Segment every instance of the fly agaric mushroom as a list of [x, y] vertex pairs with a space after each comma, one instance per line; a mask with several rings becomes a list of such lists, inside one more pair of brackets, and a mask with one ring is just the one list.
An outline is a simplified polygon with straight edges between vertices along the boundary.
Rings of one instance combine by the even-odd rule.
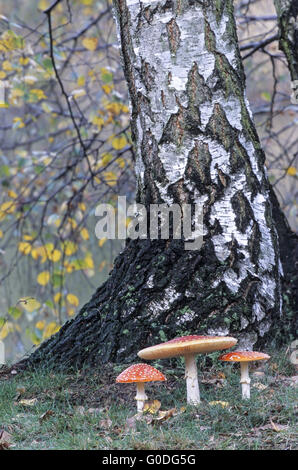
[[137, 410], [139, 413], [143, 411], [144, 404], [148, 397], [146, 396], [144, 388], [144, 383], [152, 381], [165, 381], [166, 379], [164, 375], [159, 371], [153, 367], [147, 364], [139, 363], [140, 364], [135, 364], [129, 367], [125, 370], [116, 378], [116, 382], [121, 383], [137, 383], [137, 393], [135, 398], [137, 401]]
[[236, 339], [231, 337], [190, 335], [190, 336], [179, 337], [164, 343], [149, 347], [139, 351], [138, 356], [144, 359], [150, 360], [151, 359], [170, 358], [179, 356], [183, 356], [185, 360], [185, 374], [187, 390], [187, 402], [195, 405], [200, 403], [200, 397], [198, 379], [197, 375], [196, 356], [199, 353], [206, 353], [229, 348], [233, 346], [237, 343]]
[[234, 362], [240, 362], [241, 377], [240, 381], [242, 388], [242, 399], [250, 399], [250, 389], [249, 366], [249, 362], [254, 361], [270, 359], [270, 356], [264, 353], [251, 351], [235, 351], [221, 355], [219, 359], [223, 361]]

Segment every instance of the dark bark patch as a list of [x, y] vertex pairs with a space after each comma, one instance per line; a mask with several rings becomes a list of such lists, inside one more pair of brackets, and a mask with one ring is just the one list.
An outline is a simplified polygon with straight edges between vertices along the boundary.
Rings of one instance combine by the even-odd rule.
[[242, 191], [237, 191], [233, 196], [231, 200], [232, 207], [234, 211], [235, 215], [236, 226], [240, 232], [244, 233], [249, 225], [254, 219], [254, 214], [249, 202]]
[[168, 37], [169, 46], [170, 48], [171, 54], [176, 55], [176, 53], [180, 44], [180, 40], [181, 36], [180, 30], [174, 18], [172, 18], [166, 25]]
[[212, 138], [214, 138], [222, 144], [226, 151], [231, 150], [235, 139], [235, 131], [231, 126], [229, 122], [223, 109], [220, 104], [216, 103], [214, 107], [213, 113], [209, 120], [209, 121], [206, 127], [206, 133]]
[[253, 226], [252, 228], [251, 235], [248, 241], [248, 247], [250, 255], [250, 258], [252, 262], [256, 267], [256, 272], [258, 272], [258, 263], [260, 251], [260, 249], [261, 233], [258, 224], [255, 222], [253, 222]]
[[205, 193], [208, 191], [208, 187], [211, 183], [210, 167], [211, 161], [211, 157], [208, 146], [207, 144], [201, 142], [195, 141], [195, 144], [193, 148], [190, 152], [188, 157], [188, 161], [185, 173], [188, 178], [194, 183], [201, 193]]

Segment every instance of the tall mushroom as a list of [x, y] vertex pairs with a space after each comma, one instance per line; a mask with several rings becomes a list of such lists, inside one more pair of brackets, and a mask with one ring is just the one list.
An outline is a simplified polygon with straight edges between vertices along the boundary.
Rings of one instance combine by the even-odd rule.
[[137, 400], [137, 411], [142, 413], [144, 404], [148, 397], [145, 393], [144, 383], [152, 381], [165, 381], [166, 379], [164, 375], [159, 371], [153, 367], [147, 364], [139, 363], [131, 366], [126, 369], [116, 378], [116, 382], [121, 383], [137, 383], [137, 391], [135, 399]]
[[242, 399], [250, 399], [250, 389], [249, 366], [249, 362], [262, 360], [266, 360], [270, 358], [270, 356], [266, 354], [261, 352], [249, 351], [235, 351], [221, 355], [219, 359], [223, 361], [234, 362], [240, 362], [241, 377], [240, 381], [242, 389]]
[[185, 373], [187, 392], [187, 403], [196, 405], [200, 402], [200, 396], [197, 372], [196, 359], [196, 355], [200, 353], [207, 353], [232, 347], [237, 343], [236, 339], [231, 337], [215, 336], [205, 336], [191, 335], [189, 336], [179, 337], [164, 343], [149, 347], [139, 351], [138, 356], [146, 360], [183, 356], [185, 360]]

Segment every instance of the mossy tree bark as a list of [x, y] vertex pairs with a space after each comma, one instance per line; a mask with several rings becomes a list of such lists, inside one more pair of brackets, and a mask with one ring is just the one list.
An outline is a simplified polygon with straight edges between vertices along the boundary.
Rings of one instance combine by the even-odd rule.
[[292, 81], [298, 80], [298, 28], [297, 24], [298, 18], [298, 2], [295, 0], [274, 0], [276, 10], [278, 18], [279, 34], [279, 42], [280, 48], [284, 53], [287, 60]]
[[251, 348], [267, 340], [283, 321], [281, 301], [281, 281], [282, 265], [280, 261], [278, 233], [284, 230], [284, 243], [291, 234], [267, 179], [264, 167], [264, 157], [245, 95], [245, 79], [238, 47], [232, 0], [213, 1], [175, 0], [114, 0], [124, 68], [132, 105], [132, 131], [136, 152], [137, 201], [149, 208], [150, 204], [196, 204], [204, 206], [204, 242], [200, 251], [185, 250], [183, 240], [128, 240], [125, 249], [117, 258], [110, 276], [73, 320], [66, 323], [57, 334], [39, 348], [28, 360], [33, 365], [45, 359], [55, 364], [81, 366], [87, 363], [135, 360], [139, 348], [188, 333], [233, 335], [240, 339], [240, 347]]

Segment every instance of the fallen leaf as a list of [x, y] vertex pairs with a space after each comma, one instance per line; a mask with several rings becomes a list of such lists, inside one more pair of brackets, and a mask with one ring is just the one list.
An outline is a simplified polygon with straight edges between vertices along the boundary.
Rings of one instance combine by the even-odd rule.
[[154, 414], [159, 410], [161, 406], [161, 402], [157, 400], [152, 400], [150, 401], [146, 401], [143, 408], [143, 412], [146, 413]]
[[23, 399], [17, 402], [17, 404], [20, 404], [24, 406], [35, 406], [38, 400], [36, 399], [38, 398], [35, 398], [31, 399]]
[[288, 427], [288, 425], [282, 425], [278, 424], [278, 425], [271, 420], [273, 419], [270, 419], [270, 423], [272, 427], [272, 428], [275, 432], [279, 432], [287, 429]]
[[47, 410], [46, 412], [42, 414], [39, 418], [39, 421], [40, 423], [48, 419], [49, 417], [54, 415], [54, 412], [51, 410]]
[[125, 430], [130, 431], [130, 430], [135, 431], [136, 429], [136, 422], [140, 420], [142, 418], [142, 414], [140, 413], [139, 413], [135, 415], [126, 419], [126, 423]]
[[178, 414], [177, 409], [175, 408], [171, 408], [173, 409], [163, 411], [159, 411], [158, 417], [154, 417], [153, 420], [154, 421], [158, 421], [158, 422], [167, 420], [168, 419]]
[[257, 389], [262, 391], [263, 390], [267, 389], [268, 387], [268, 386], [261, 383], [254, 383], [252, 386]]
[[98, 408], [89, 408], [88, 411], [88, 413], [93, 414], [100, 414], [102, 411], [102, 409]]
[[112, 421], [108, 418], [106, 419], [104, 419], [99, 422], [99, 426], [102, 428], [107, 429], [111, 428], [112, 424]]
[[229, 403], [224, 401], [212, 401], [208, 403], [210, 404], [209, 405], [213, 406], [215, 405], [219, 405], [223, 408], [225, 408], [229, 406]]
[[75, 407], [76, 414], [77, 413], [81, 415], [84, 415], [85, 414], [85, 410], [84, 406], [79, 406]]
[[260, 371], [256, 371], [251, 375], [258, 377], [256, 376], [261, 377], [265, 375], [265, 373], [261, 371]]
[[9, 448], [11, 445], [12, 436], [7, 432], [4, 430], [0, 430], [0, 450], [4, 450]]

